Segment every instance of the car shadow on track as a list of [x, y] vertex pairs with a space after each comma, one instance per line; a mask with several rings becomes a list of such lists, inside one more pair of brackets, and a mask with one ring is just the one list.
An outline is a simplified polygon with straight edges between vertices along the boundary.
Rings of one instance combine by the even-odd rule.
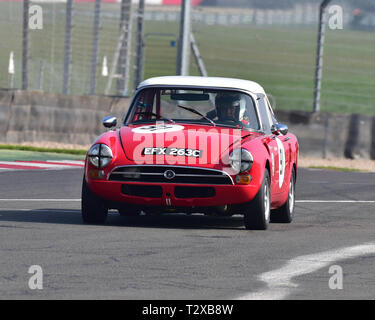
[[[154, 216], [153, 215], [147, 216], [123, 217], [116, 213], [112, 212], [108, 216], [107, 223], [102, 227], [126, 227], [149, 228], [182, 229], [232, 229], [236, 230], [244, 228], [242, 216], [224, 217], [208, 216], [197, 214], [190, 215], [180, 214], [169, 214]], [[5, 222], [44, 223], [56, 224], [85, 225], [82, 221], [81, 215], [81, 211], [76, 209], [66, 209], [42, 208], [44, 209], [22, 210], [13, 209], [11, 210], [0, 210], [0, 222]]]
[[242, 217], [238, 216], [228, 217], [207, 216], [199, 214], [186, 215], [184, 214], [164, 214], [166, 215], [152, 216], [146, 216], [126, 217], [116, 216], [114, 215], [108, 219], [108, 224], [115, 226], [139, 227], [144, 228], [189, 229], [235, 229], [244, 228]]

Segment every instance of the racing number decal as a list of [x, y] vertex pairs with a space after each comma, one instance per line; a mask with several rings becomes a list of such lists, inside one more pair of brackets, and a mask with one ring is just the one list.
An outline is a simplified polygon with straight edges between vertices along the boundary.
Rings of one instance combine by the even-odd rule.
[[278, 146], [279, 164], [279, 188], [281, 188], [283, 184], [285, 173], [285, 151], [284, 146], [281, 140], [276, 137], [276, 141]]
[[138, 127], [133, 129], [132, 131], [135, 133], [162, 133], [179, 131], [183, 129], [184, 129], [184, 127], [179, 125], [159, 124], [155, 124], [157, 125], [150, 125]]

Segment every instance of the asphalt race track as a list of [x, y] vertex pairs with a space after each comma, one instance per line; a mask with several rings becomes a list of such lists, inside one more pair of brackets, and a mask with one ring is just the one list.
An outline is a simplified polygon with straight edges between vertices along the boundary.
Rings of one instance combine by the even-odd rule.
[[[268, 231], [245, 231], [241, 216], [222, 218], [199, 215], [188, 216], [176, 214], [127, 218], [111, 213], [106, 226], [83, 225], [80, 214], [80, 192], [83, 170], [79, 168], [62, 170], [0, 171], [0, 299], [287, 299], [375, 299], [375, 174], [300, 169], [298, 173], [296, 213], [295, 221], [291, 224], [271, 224]], [[29, 267], [37, 264], [43, 269], [43, 289], [29, 289]], [[342, 289], [329, 288], [334, 274], [332, 266], [338, 266], [342, 273]]]

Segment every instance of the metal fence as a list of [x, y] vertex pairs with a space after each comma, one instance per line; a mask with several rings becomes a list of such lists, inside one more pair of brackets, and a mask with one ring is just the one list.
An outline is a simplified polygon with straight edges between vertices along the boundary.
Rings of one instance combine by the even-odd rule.
[[[108, 6], [102, 5], [100, 16], [99, 28], [94, 32], [95, 3], [73, 3], [71, 13], [67, 8], [67, 3], [38, 3], [37, 5], [42, 8], [42, 29], [29, 29], [28, 78], [28, 89], [50, 92], [77, 94], [87, 94], [91, 93], [104, 94], [107, 84], [109, 70], [119, 39], [121, 24], [121, 5], [117, 4]], [[1, 72], [0, 87], [22, 88], [22, 57], [23, 51], [22, 40], [23, 4], [19, 2], [1, 2], [0, 7], [0, 44], [1, 48], [0, 59], [0, 68]], [[114, 94], [118, 91], [116, 77], [109, 93]], [[9, 74], [9, 66], [12, 57], [14, 62], [14, 74]], [[93, 59], [95, 59], [96, 69], [92, 68]], [[94, 49], [96, 39], [97, 50]], [[67, 13], [71, 18], [67, 20]], [[91, 83], [94, 78], [96, 83]], [[96, 87], [93, 91], [92, 86]]]
[[[192, 13], [192, 33], [209, 76], [228, 76], [254, 80], [262, 84], [275, 100], [276, 108], [306, 110], [312, 111], [318, 16], [319, 12], [317, 2], [302, 4], [297, 1], [291, 10], [265, 10], [205, 7], [194, 7]], [[87, 2], [88, 3], [72, 2], [71, 21], [67, 15], [68, 2], [42, 2], [29, 4], [41, 6], [43, 13], [43, 29], [29, 29], [28, 80], [27, 89], [70, 94], [113, 94], [130, 95], [134, 89], [134, 79], [137, 54], [137, 14], [138, 4], [125, 0], [121, 3]], [[321, 104], [323, 110], [338, 112], [354, 112], [375, 114], [375, 61], [374, 16], [366, 13], [361, 25], [355, 25], [354, 7], [343, 1], [332, 1], [332, 5], [340, 5], [343, 9], [343, 29], [327, 30], [326, 35]], [[176, 74], [176, 62], [179, 34], [180, 7], [146, 6], [143, 38], [144, 50], [144, 77]], [[22, 88], [22, 47], [23, 2], [1, 0], [0, 5], [0, 88]], [[196, 61], [191, 54], [190, 65], [190, 74], [195, 75], [201, 74]], [[121, 29], [127, 30], [121, 39]]]

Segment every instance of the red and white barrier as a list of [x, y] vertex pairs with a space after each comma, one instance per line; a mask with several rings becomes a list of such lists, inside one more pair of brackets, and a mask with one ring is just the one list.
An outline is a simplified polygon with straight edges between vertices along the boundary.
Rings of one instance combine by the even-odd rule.
[[56, 170], [62, 169], [83, 168], [84, 166], [84, 160], [49, 160], [47, 161], [0, 161], [0, 171], [19, 170], [39, 170], [43, 169]]

